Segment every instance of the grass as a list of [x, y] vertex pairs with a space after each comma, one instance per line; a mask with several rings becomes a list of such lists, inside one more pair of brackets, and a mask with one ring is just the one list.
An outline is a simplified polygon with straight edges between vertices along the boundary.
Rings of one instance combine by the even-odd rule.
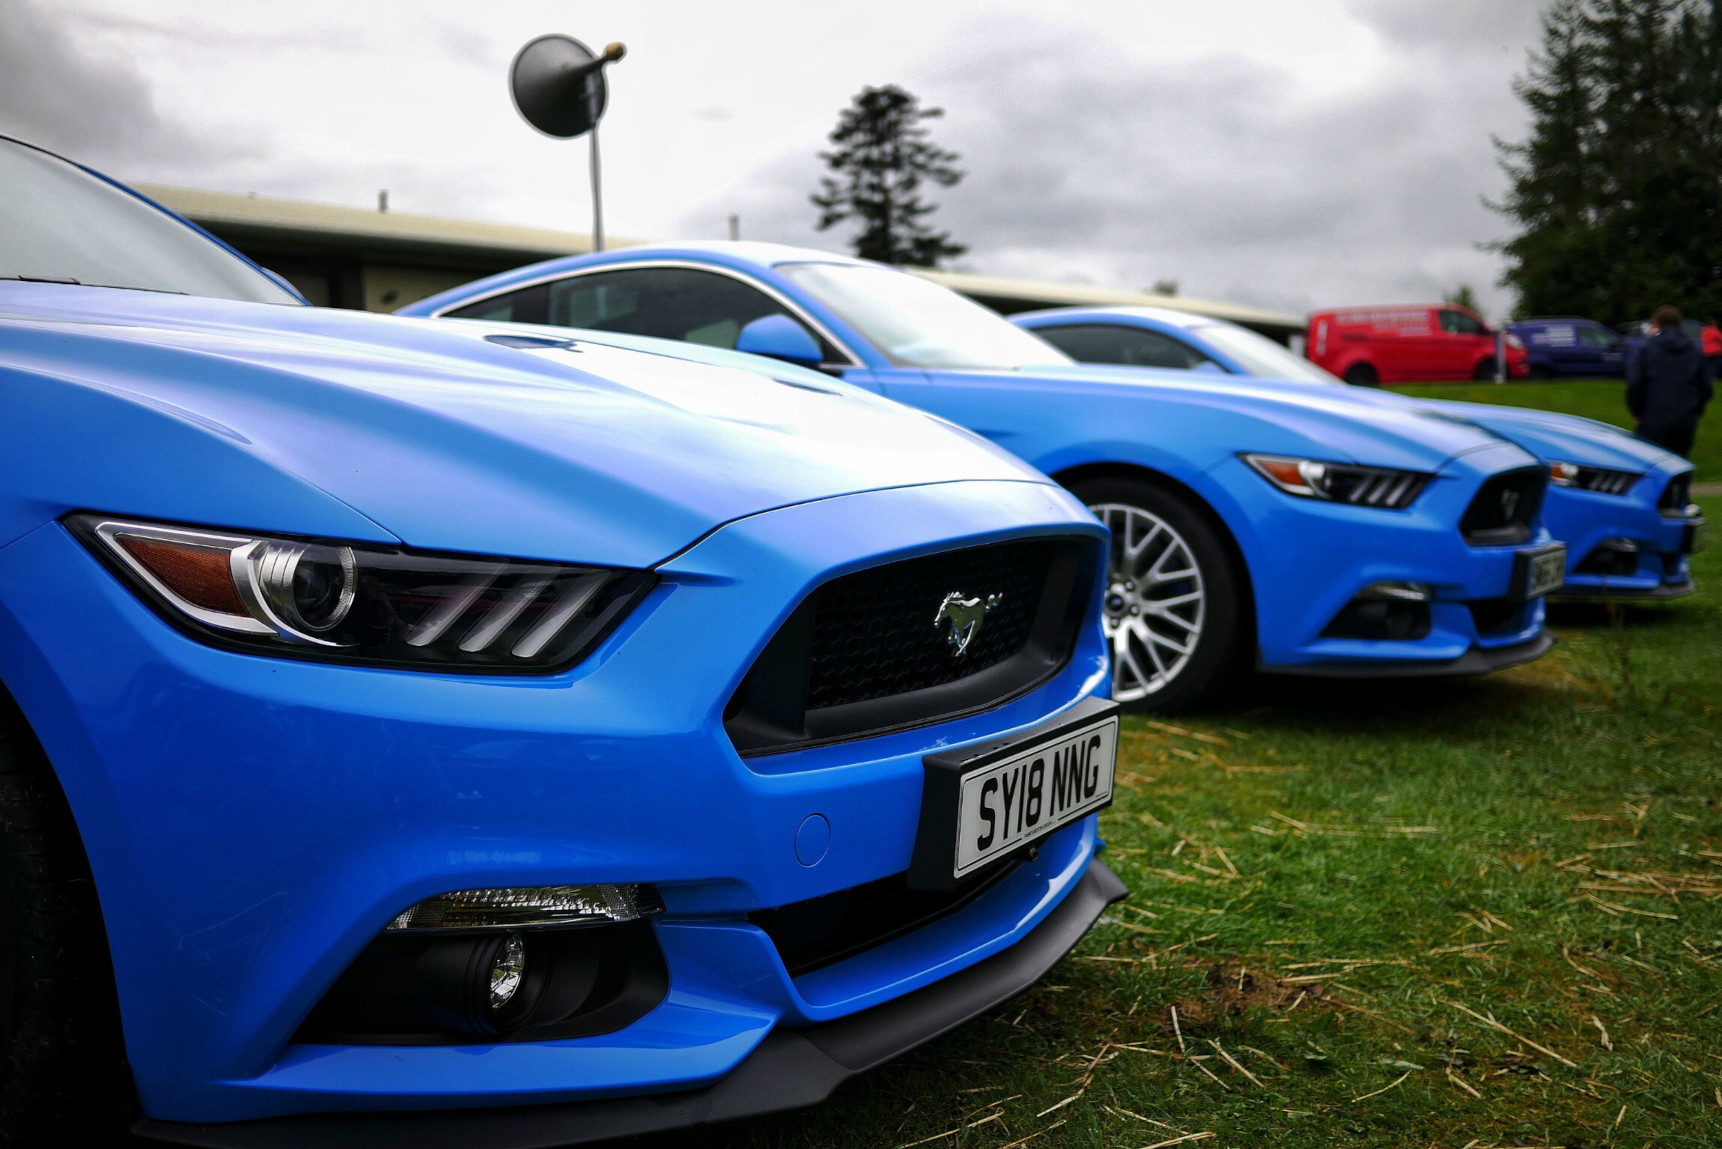
[[[1232, 708], [1170, 723], [1130, 718], [1120, 753], [1117, 804], [1101, 817], [1109, 861], [1133, 891], [1062, 964], [1022, 997], [843, 1089], [823, 1107], [656, 1142], [744, 1147], [1013, 1146], [1260, 1146], [1713, 1146], [1722, 1140], [1722, 610], [1712, 591], [1651, 608], [1559, 607], [1551, 619], [1563, 642], [1544, 660], [1479, 680], [1412, 682], [1257, 681]], [[1697, 556], [1697, 578], [1714, 588], [1722, 578], [1716, 551]]]
[[[1441, 398], [1472, 402], [1492, 403], [1566, 412], [1629, 428], [1632, 422], [1624, 401], [1624, 382], [1618, 379], [1524, 382], [1499, 384], [1412, 384], [1392, 387], [1393, 391], [1424, 398]], [[1716, 411], [1700, 422], [1693, 454], [1697, 482], [1722, 482], [1722, 411]]]

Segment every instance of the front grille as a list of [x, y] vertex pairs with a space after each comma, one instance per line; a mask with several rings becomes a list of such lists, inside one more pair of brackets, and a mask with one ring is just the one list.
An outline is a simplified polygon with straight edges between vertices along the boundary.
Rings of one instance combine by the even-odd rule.
[[1663, 517], [1680, 518], [1686, 517], [1686, 509], [1690, 501], [1690, 491], [1692, 472], [1687, 472], [1671, 479], [1658, 499], [1657, 508]]
[[[896, 562], [842, 576], [820, 587], [801, 604], [769, 643], [726, 708], [725, 726], [734, 744], [743, 755], [771, 753], [939, 721], [999, 704], [1045, 681], [1068, 660], [1086, 611], [1101, 547], [1094, 540], [1053, 538], [970, 547]], [[978, 617], [961, 651], [952, 637]]]
[[1476, 630], [1481, 637], [1488, 637], [1495, 633], [1516, 631], [1523, 628], [1523, 617], [1526, 606], [1525, 601], [1506, 598], [1475, 600], [1467, 603]]
[[[949, 683], [1002, 662], [1025, 647], [1053, 554], [1045, 544], [1019, 543], [929, 556], [845, 576], [820, 589], [814, 623], [808, 687], [808, 708], [813, 709], [865, 701]], [[943, 628], [933, 625], [943, 600], [953, 592], [967, 599], [996, 599], [969, 647], [956, 656]]]
[[1500, 473], [1485, 481], [1460, 520], [1460, 530], [1466, 541], [1473, 545], [1510, 545], [1526, 541], [1533, 534], [1533, 525], [1548, 483], [1548, 472], [1539, 466]]
[[849, 958], [949, 915], [972, 903], [1015, 869], [1020, 862], [1008, 858], [967, 877], [950, 890], [937, 892], [909, 890], [906, 874], [899, 874], [821, 897], [751, 914], [749, 919], [770, 937], [790, 976], [798, 976]]

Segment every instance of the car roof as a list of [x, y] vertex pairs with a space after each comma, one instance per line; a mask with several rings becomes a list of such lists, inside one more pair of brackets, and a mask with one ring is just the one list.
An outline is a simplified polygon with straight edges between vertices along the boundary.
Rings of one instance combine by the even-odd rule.
[[822, 262], [871, 266], [881, 266], [868, 261], [839, 253], [791, 245], [758, 241], [691, 240], [659, 242], [613, 249], [612, 254], [618, 257], [646, 257], [676, 254], [707, 254], [766, 268], [782, 263]]
[[1227, 322], [1210, 317], [1168, 308], [1130, 305], [1052, 308], [1019, 313], [1009, 316], [1013, 320], [1029, 320], [1056, 316], [1073, 322], [1108, 317], [1138, 318], [1161, 324], [1186, 330]]

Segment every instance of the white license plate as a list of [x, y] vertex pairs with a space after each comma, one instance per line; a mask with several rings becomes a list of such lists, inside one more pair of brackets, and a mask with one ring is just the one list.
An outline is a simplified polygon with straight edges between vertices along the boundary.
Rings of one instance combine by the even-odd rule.
[[1550, 593], [1564, 585], [1567, 553], [1565, 544], [1554, 544], [1535, 552], [1529, 553], [1525, 569], [1526, 584], [1519, 595], [1524, 599], [1532, 599]]
[[1044, 836], [1111, 803], [1117, 746], [1118, 718], [1111, 716], [972, 772], [962, 777], [957, 815], [957, 837], [953, 877], [959, 878], [1000, 856]]

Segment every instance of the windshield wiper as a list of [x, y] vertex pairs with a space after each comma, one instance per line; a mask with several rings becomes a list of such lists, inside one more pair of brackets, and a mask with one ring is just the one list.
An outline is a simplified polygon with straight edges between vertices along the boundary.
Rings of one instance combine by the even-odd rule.
[[1, 279], [29, 282], [50, 283], [74, 285], [82, 285], [80, 281], [75, 278], [21, 275], [0, 276]]

